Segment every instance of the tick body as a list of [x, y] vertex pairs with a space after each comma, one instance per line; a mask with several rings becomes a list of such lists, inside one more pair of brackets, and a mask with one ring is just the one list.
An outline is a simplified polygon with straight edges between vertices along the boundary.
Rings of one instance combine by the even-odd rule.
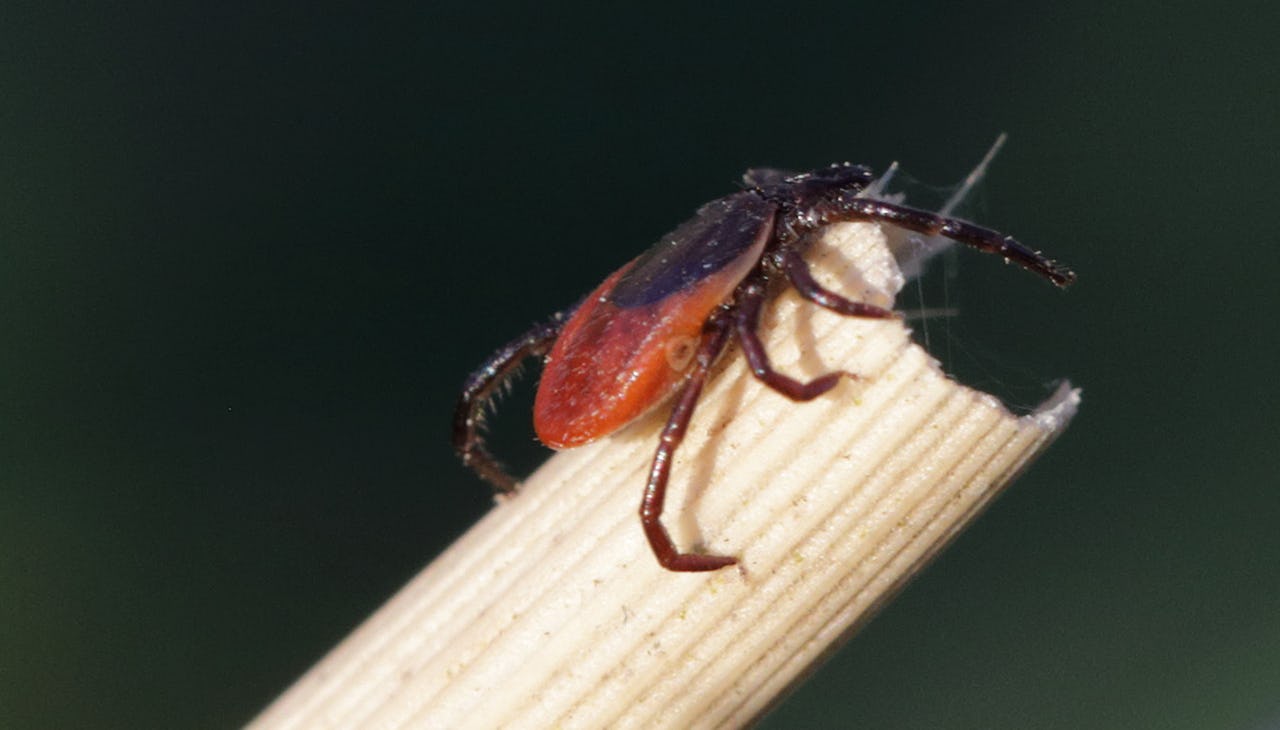
[[869, 168], [843, 163], [800, 174], [768, 169], [748, 170], [742, 190], [706, 204], [690, 219], [610, 276], [572, 310], [557, 315], [499, 350], [467, 380], [454, 415], [453, 442], [463, 461], [502, 492], [515, 491], [517, 483], [486, 450], [480, 432], [481, 417], [495, 390], [507, 381], [526, 357], [543, 357], [545, 362], [534, 405], [534, 426], [540, 441], [554, 448], [571, 448], [607, 436], [658, 406], [671, 402], [670, 413], [656, 450], [639, 510], [644, 532], [660, 564], [674, 571], [710, 571], [736, 563], [736, 557], [680, 552], [660, 521], [671, 463], [693, 413], [710, 368], [732, 337], [736, 336], [756, 378], [794, 401], [808, 401], [832, 389], [846, 373], [836, 371], [803, 383], [773, 370], [756, 330], [770, 280], [785, 279], [806, 299], [846, 316], [892, 318], [890, 310], [848, 299], [817, 284], [801, 256], [809, 241], [831, 223], [860, 220], [887, 223], [928, 235], [940, 235], [1003, 257], [1063, 287], [1074, 281], [1074, 273], [1008, 237], [983, 227], [924, 211], [860, 196], [874, 178]]

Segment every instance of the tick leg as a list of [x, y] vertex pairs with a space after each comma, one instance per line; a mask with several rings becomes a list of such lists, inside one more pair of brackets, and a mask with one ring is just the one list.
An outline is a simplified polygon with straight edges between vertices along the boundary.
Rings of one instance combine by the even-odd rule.
[[655, 453], [639, 512], [645, 534], [659, 563], [668, 570], [679, 572], [694, 572], [711, 571], [736, 563], [737, 559], [732, 557], [679, 552], [660, 520], [663, 510], [671, 464], [676, 450], [682, 441], [703, 388], [708, 371], [727, 342], [732, 323], [727, 314], [721, 312], [711, 319], [705, 329], [691, 373], [680, 391], [675, 405], [662, 432], [659, 445]]
[[464, 464], [470, 467], [493, 486], [498, 493], [515, 492], [519, 482], [505, 470], [486, 448], [480, 431], [485, 410], [499, 388], [508, 383], [525, 358], [544, 356], [557, 337], [565, 319], [565, 313], [559, 313], [549, 322], [537, 326], [497, 351], [466, 379], [454, 413], [452, 438], [454, 447]]
[[940, 235], [986, 252], [996, 254], [1062, 287], [1069, 285], [1075, 280], [1074, 272], [1022, 244], [1012, 237], [978, 225], [917, 209], [873, 199], [847, 195], [818, 207], [814, 212], [822, 225], [839, 221], [870, 220], [887, 223], [930, 236]]
[[805, 298], [823, 307], [843, 315], [850, 316], [887, 319], [897, 317], [893, 311], [874, 305], [850, 300], [825, 288], [814, 279], [806, 263], [796, 249], [788, 247], [783, 255], [783, 265], [789, 279], [799, 293]]
[[740, 342], [754, 376], [772, 389], [795, 401], [807, 401], [820, 396], [834, 387], [842, 376], [854, 376], [843, 372], [834, 372], [823, 375], [807, 382], [800, 382], [773, 369], [757, 331], [760, 313], [766, 290], [763, 281], [750, 280], [739, 287], [735, 302], [735, 323]]

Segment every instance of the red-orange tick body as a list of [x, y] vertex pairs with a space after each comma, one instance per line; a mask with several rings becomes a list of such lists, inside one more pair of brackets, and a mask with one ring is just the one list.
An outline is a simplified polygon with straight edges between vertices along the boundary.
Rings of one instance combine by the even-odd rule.
[[534, 426], [540, 441], [554, 448], [571, 448], [607, 436], [676, 395], [655, 455], [639, 512], [644, 532], [660, 564], [673, 571], [708, 571], [736, 563], [734, 557], [678, 551], [660, 520], [672, 458], [682, 439], [712, 364], [735, 333], [756, 378], [796, 402], [816, 398], [832, 388], [844, 373], [833, 372], [803, 383], [773, 370], [756, 330], [770, 279], [785, 278], [808, 300], [846, 316], [879, 318], [895, 316], [889, 310], [848, 299], [816, 283], [801, 255], [812, 237], [831, 223], [861, 220], [883, 222], [928, 235], [940, 235], [1005, 258], [1063, 287], [1074, 281], [1074, 273], [1010, 238], [985, 227], [861, 195], [875, 178], [868, 167], [843, 163], [800, 174], [770, 169], [750, 169], [744, 177], [744, 189], [706, 204], [690, 219], [606, 279], [574, 309], [557, 315], [497, 351], [466, 381], [454, 417], [453, 442], [462, 460], [502, 492], [514, 491], [518, 484], [485, 449], [479, 421], [495, 389], [507, 381], [526, 357], [546, 357], [534, 407]]

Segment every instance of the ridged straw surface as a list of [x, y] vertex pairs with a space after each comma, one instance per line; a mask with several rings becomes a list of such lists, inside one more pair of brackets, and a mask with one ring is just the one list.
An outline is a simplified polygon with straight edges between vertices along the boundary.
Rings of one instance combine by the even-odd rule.
[[[707, 574], [675, 574], [658, 567], [641, 532], [636, 509], [665, 413], [658, 413], [601, 442], [558, 454], [527, 480], [519, 496], [505, 500], [253, 721], [257, 728], [656, 728], [735, 727], [750, 723], [910, 577], [1066, 426], [1080, 399], [1066, 385], [1036, 413], [1016, 419], [992, 397], [949, 381], [899, 322], [850, 319], [826, 312], [785, 291], [769, 305], [762, 331], [777, 368], [803, 378], [840, 368], [859, 375], [811, 403], [796, 404], [764, 388], [750, 376], [738, 351], [730, 350], [707, 388], [674, 468], [665, 521], [679, 545], [740, 557], [742, 565]], [[835, 225], [807, 257], [822, 281], [835, 289], [887, 305], [903, 282], [878, 225]]]

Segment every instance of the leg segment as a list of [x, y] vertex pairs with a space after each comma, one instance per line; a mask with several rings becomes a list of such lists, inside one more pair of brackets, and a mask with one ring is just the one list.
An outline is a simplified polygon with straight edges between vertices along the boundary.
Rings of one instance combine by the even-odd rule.
[[509, 382], [525, 358], [544, 356], [557, 337], [566, 317], [566, 313], [559, 313], [549, 322], [539, 325], [494, 353], [482, 366], [467, 378], [454, 412], [452, 440], [455, 449], [465, 465], [469, 466], [501, 493], [515, 492], [519, 482], [505, 470], [485, 447], [480, 431], [485, 409], [498, 389]]
[[825, 393], [835, 386], [842, 376], [855, 377], [848, 373], [834, 372], [826, 374], [807, 382], [800, 382], [773, 369], [757, 332], [761, 307], [766, 293], [764, 283], [757, 279], [751, 279], [739, 287], [735, 300], [735, 326], [745, 355], [755, 377], [772, 389], [795, 401], [809, 401]]
[[785, 273], [798, 292], [806, 299], [842, 315], [850, 316], [888, 319], [897, 316], [893, 311], [873, 305], [850, 300], [820, 285], [813, 277], [805, 261], [794, 247], [788, 247], [782, 255]]
[[736, 563], [738, 559], [731, 557], [679, 552], [660, 520], [664, 506], [667, 485], [674, 453], [682, 441], [705, 382], [707, 373], [727, 342], [732, 323], [727, 314], [722, 311], [710, 320], [704, 332], [691, 374], [680, 391], [657, 448], [639, 512], [644, 532], [659, 563], [668, 570], [680, 572], [698, 572], [715, 570]]
[[814, 212], [820, 225], [843, 221], [870, 220], [887, 223], [930, 236], [940, 235], [989, 253], [994, 253], [1062, 287], [1069, 286], [1075, 279], [1075, 273], [1022, 244], [1012, 237], [978, 225], [909, 207], [872, 199], [845, 195], [834, 201], [816, 206]]

